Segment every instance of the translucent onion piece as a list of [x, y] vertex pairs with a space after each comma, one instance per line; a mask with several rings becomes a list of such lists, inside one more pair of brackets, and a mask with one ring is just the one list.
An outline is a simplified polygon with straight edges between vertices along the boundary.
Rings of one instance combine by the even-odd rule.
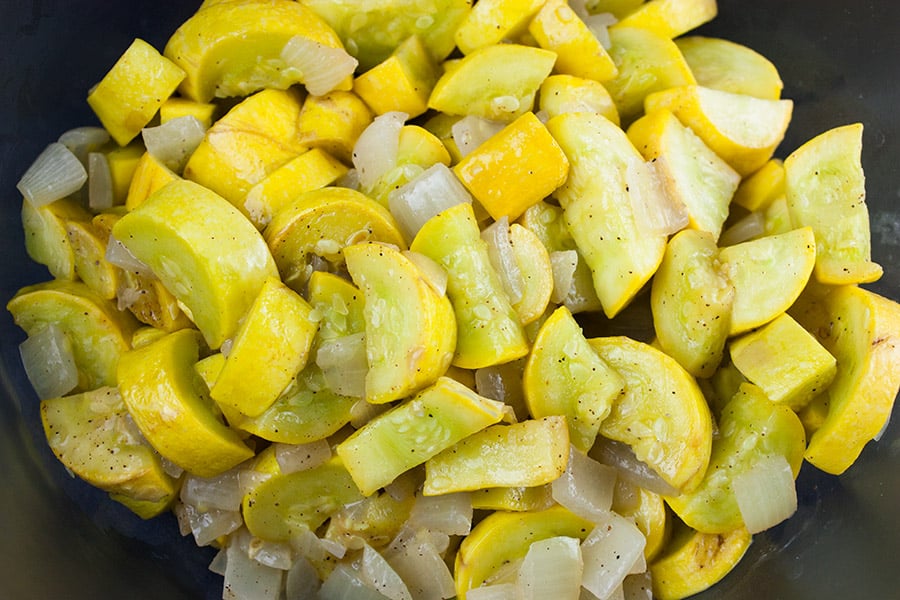
[[98, 212], [109, 208], [113, 206], [114, 200], [112, 184], [112, 178], [107, 158], [105, 154], [98, 152], [92, 152], [88, 154], [88, 204], [91, 209]]
[[759, 459], [750, 470], [735, 476], [732, 485], [737, 502], [747, 530], [752, 534], [763, 531], [780, 523], [795, 513], [797, 509], [796, 488], [792, 470], [786, 459], [780, 455], [769, 455]]
[[289, 570], [292, 565], [292, 550], [289, 544], [268, 541], [253, 537], [249, 542], [248, 547], [248, 557], [265, 566], [282, 570]]
[[243, 523], [241, 513], [237, 511], [226, 511], [215, 509], [202, 512], [188, 504], [182, 504], [183, 518], [186, 518], [197, 545], [202, 547], [210, 544], [218, 538], [229, 534], [240, 528]]
[[295, 561], [286, 575], [285, 582], [285, 594], [286, 600], [306, 600], [312, 598], [316, 598], [321, 585], [317, 572], [310, 562], [305, 557], [299, 557]]
[[525, 420], [529, 415], [522, 385], [523, 372], [527, 358], [477, 369], [474, 374], [476, 391], [481, 395], [497, 401], [504, 402], [507, 406], [512, 408], [517, 420]]
[[107, 245], [105, 253], [105, 259], [112, 264], [124, 270], [132, 272], [139, 275], [149, 276], [153, 275], [152, 270], [148, 266], [133, 255], [128, 248], [113, 236], [110, 236]]
[[520, 600], [519, 588], [516, 584], [510, 583], [500, 583], [491, 585], [483, 585], [477, 588], [474, 588], [466, 592], [466, 600]]
[[411, 526], [452, 535], [466, 535], [471, 531], [473, 512], [470, 493], [460, 492], [433, 496], [417, 496], [409, 518], [409, 522]]
[[481, 237], [487, 244], [489, 258], [491, 263], [499, 275], [504, 289], [510, 301], [514, 304], [521, 300], [525, 284], [510, 239], [508, 218], [504, 215], [499, 220], [482, 230]]
[[598, 437], [589, 454], [593, 458], [605, 464], [615, 467], [621, 477], [638, 486], [658, 494], [666, 496], [677, 496], [680, 492], [669, 484], [645, 463], [637, 459], [630, 447], [624, 443]]
[[446, 293], [448, 278], [448, 274], [446, 270], [436, 262], [427, 256], [420, 253], [406, 250], [401, 253], [417, 266], [425, 277], [425, 279], [438, 294], [442, 296]]
[[636, 225], [638, 229], [652, 235], [666, 235], [674, 233], [685, 227], [690, 220], [685, 206], [669, 194], [653, 162], [629, 161], [625, 174], [628, 193]]
[[239, 470], [235, 468], [211, 478], [204, 478], [189, 474], [185, 479], [181, 489], [180, 498], [185, 504], [190, 505], [203, 512], [213, 509], [228, 511], [240, 511], [243, 492], [239, 483]]
[[365, 334], [361, 332], [337, 338], [322, 341], [316, 353], [316, 364], [322, 371], [324, 379], [329, 388], [337, 394], [353, 397], [363, 397], [365, 393], [365, 377], [368, 370], [368, 365], [366, 355]]
[[80, 190], [87, 180], [87, 172], [81, 161], [62, 143], [55, 142], [48, 145], [25, 172], [17, 184], [17, 188], [30, 203], [36, 207], [42, 206], [63, 198]]
[[58, 142], [66, 146], [79, 160], [83, 165], [87, 165], [89, 153], [97, 151], [104, 145], [110, 141], [110, 135], [104, 128], [93, 126], [75, 127], [65, 132], [58, 138]]
[[164, 457], [160, 456], [160, 460], [164, 471], [169, 475], [177, 479], [184, 473], [184, 469], [176, 464], [169, 460]]
[[551, 302], [558, 304], [562, 303], [569, 294], [572, 288], [574, 280], [574, 274], [578, 264], [578, 254], [576, 250], [566, 250], [564, 251], [554, 251], [550, 253], [551, 268], [554, 282], [554, 286], [551, 298]]
[[78, 384], [78, 372], [70, 341], [60, 327], [51, 323], [31, 335], [19, 345], [20, 355], [27, 377], [40, 400], [63, 396], [74, 389]]
[[360, 135], [353, 148], [352, 161], [359, 178], [360, 186], [364, 189], [372, 188], [380, 177], [396, 166], [397, 153], [400, 131], [409, 115], [398, 111], [391, 111], [375, 118]]
[[452, 125], [451, 130], [452, 138], [458, 149], [461, 156], [464, 157], [488, 139], [505, 127], [504, 123], [487, 119], [473, 115], [468, 115], [457, 121]]
[[290, 541], [291, 546], [299, 556], [304, 556], [314, 563], [317, 563], [327, 559], [329, 554], [337, 558], [343, 558], [346, 549], [340, 544], [331, 540], [320, 538], [313, 532], [307, 529], [301, 529], [299, 532], [293, 535]]
[[346, 78], [352, 75], [359, 62], [342, 48], [329, 47], [303, 36], [295, 36], [288, 41], [282, 50], [280, 57], [289, 67], [297, 69], [302, 76], [302, 80], [308, 92], [315, 96], [321, 96], [331, 91]]
[[720, 234], [719, 245], [721, 247], [729, 246], [761, 237], [766, 234], [765, 225], [765, 216], [759, 212], [751, 212], [737, 221]]
[[391, 192], [388, 197], [389, 208], [407, 239], [412, 240], [423, 224], [438, 213], [463, 202], [472, 202], [472, 197], [450, 169], [441, 163], [437, 163], [403, 186]]
[[318, 441], [302, 444], [275, 444], [275, 456], [283, 475], [313, 468], [327, 461], [332, 455], [331, 448], [327, 440], [323, 439]]
[[358, 429], [378, 415], [386, 411], [390, 408], [390, 404], [373, 404], [361, 398], [352, 405], [350, 411], [350, 423], [353, 428]]
[[402, 474], [384, 488], [387, 493], [396, 501], [401, 502], [414, 496], [417, 489], [424, 480], [424, 474], [423, 469], [412, 469]]
[[643, 555], [643, 551], [646, 541], [645, 537], [632, 521], [610, 512], [603, 521], [599, 521], [581, 545], [584, 568], [582, 585], [599, 598], [607, 598], [622, 582], [629, 573], [636, 560]]
[[273, 476], [271, 473], [264, 473], [250, 469], [241, 469], [238, 474], [238, 481], [239, 487], [243, 496], [249, 493], [259, 485]]
[[537, 541], [530, 545], [519, 571], [519, 580], [523, 600], [541, 600], [551, 598], [555, 600], [578, 600], [580, 594], [583, 565], [580, 542], [577, 538], [559, 536]]
[[338, 564], [324, 582], [319, 591], [318, 600], [384, 600], [385, 596], [369, 586], [363, 580], [361, 574], [345, 564]]
[[381, 554], [366, 543], [363, 549], [360, 574], [362, 581], [383, 595], [392, 600], [413, 600], [410, 592], [400, 577]]
[[652, 580], [650, 571], [644, 571], [644, 573], [628, 575], [623, 582], [622, 587], [625, 600], [652, 600]]
[[242, 535], [237, 535], [232, 538], [227, 548], [227, 560], [224, 578], [223, 600], [276, 600], [280, 597], [284, 572], [279, 569], [274, 569], [263, 565], [249, 557], [248, 553], [249, 533]]
[[611, 13], [599, 13], [592, 15], [587, 15], [582, 17], [584, 22], [596, 38], [607, 51], [611, 48], [611, 40], [609, 35], [608, 28], [618, 22], [616, 17]]
[[575, 514], [593, 522], [602, 519], [611, 507], [617, 474], [616, 469], [592, 459], [573, 447], [570, 447], [569, 458], [566, 469], [562, 475], [551, 483], [552, 497], [560, 504]]
[[391, 566], [401, 577], [413, 597], [417, 599], [441, 600], [453, 597], [455, 593], [454, 579], [447, 564], [444, 560], [435, 544], [425, 535], [419, 534], [397, 548], [392, 547], [386, 558]]
[[210, 571], [219, 575], [224, 576], [227, 568], [227, 549], [222, 547], [216, 554], [210, 563], [209, 568]]
[[155, 158], [175, 173], [181, 174], [188, 160], [203, 139], [206, 133], [205, 127], [196, 117], [188, 115], [169, 120], [158, 126], [143, 128], [142, 133], [142, 138], [148, 152]]

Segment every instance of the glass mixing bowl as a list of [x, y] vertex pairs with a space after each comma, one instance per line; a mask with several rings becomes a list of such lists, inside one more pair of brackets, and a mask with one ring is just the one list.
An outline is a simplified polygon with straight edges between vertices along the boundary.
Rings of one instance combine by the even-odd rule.
[[[173, 517], [142, 522], [97, 491], [69, 476], [48, 450], [40, 429], [36, 399], [19, 364], [17, 347], [24, 337], [4, 309], [0, 314], [0, 583], [3, 597], [14, 599], [70, 598], [195, 599], [221, 597], [221, 579], [206, 570], [213, 552], [196, 548], [191, 538], [180, 538]], [[794, 119], [778, 155], [783, 157], [811, 137], [834, 126], [860, 121], [865, 124], [863, 161], [866, 172], [875, 260], [885, 267], [884, 277], [870, 288], [893, 299], [900, 299], [900, 82], [900, 4], [894, 0], [719, 0], [720, 17], [697, 32], [727, 38], [754, 48], [777, 64], [785, 84], [784, 96], [795, 101]], [[99, 80], [135, 36], [161, 48], [171, 33], [200, 3], [181, 0], [34, 0], [4, 3], [0, 25], [0, 246], [0, 300], [4, 305], [19, 287], [47, 279], [46, 270], [30, 262], [25, 254], [19, 216], [21, 199], [14, 186], [36, 154], [68, 128], [97, 123], [85, 101], [88, 88]], [[726, 579], [699, 597], [706, 599], [784, 598], [793, 600], [851, 598], [883, 599], [900, 597], [900, 419], [895, 419], [879, 443], [869, 444], [856, 464], [842, 477], [828, 476], [805, 464], [798, 481], [799, 511], [789, 521], [756, 537], [746, 557]]]

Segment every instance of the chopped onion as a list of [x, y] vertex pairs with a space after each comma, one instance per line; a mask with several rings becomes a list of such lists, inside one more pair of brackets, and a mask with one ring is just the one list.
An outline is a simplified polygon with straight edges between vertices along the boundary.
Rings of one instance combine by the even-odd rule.
[[[688, 224], [689, 217], [685, 206], [668, 193], [654, 163], [635, 160], [628, 163], [625, 174], [625, 182], [637, 230], [654, 235], [666, 235], [677, 232]], [[664, 159], [658, 157], [657, 161]]]
[[384, 600], [385, 596], [369, 586], [363, 579], [360, 572], [345, 564], [338, 564], [324, 582], [319, 591], [318, 600]]
[[290, 545], [285, 543], [268, 541], [254, 537], [249, 541], [248, 548], [248, 557], [265, 566], [282, 570], [290, 570], [292, 563], [292, 549]]
[[273, 474], [260, 472], [252, 469], [241, 469], [238, 474], [238, 484], [243, 496], [245, 496], [259, 485], [274, 476]]
[[241, 530], [241, 534], [232, 537], [228, 544], [226, 568], [224, 577], [223, 600], [277, 600], [280, 596], [284, 571], [267, 567], [252, 559], [248, 556], [249, 534], [245, 530]]
[[423, 469], [411, 469], [401, 474], [383, 489], [397, 502], [402, 502], [414, 496], [416, 491], [424, 479]]
[[78, 373], [71, 342], [61, 328], [52, 322], [29, 335], [19, 346], [20, 357], [27, 376], [39, 399], [43, 400], [65, 395], [78, 385]]
[[321, 96], [331, 91], [355, 71], [358, 61], [354, 58], [343, 48], [337, 48], [326, 46], [307, 37], [298, 35], [291, 38], [285, 45], [281, 52], [280, 57], [289, 67], [297, 69], [302, 76], [302, 81], [309, 93], [315, 96]]
[[471, 589], [466, 592], [466, 600], [520, 600], [520, 596], [519, 587], [513, 583], [497, 583], [499, 584], [485, 585]]
[[487, 244], [488, 253], [490, 261], [500, 277], [504, 289], [510, 301], [514, 304], [519, 302], [522, 298], [525, 283], [515, 255], [509, 233], [509, 224], [507, 216], [503, 216], [494, 223], [482, 230], [481, 237]]
[[285, 582], [285, 594], [286, 600], [305, 600], [318, 597], [317, 595], [321, 586], [318, 574], [310, 561], [303, 557], [299, 557], [295, 561], [286, 575]]
[[791, 467], [782, 455], [770, 455], [759, 458], [751, 469], [734, 477], [732, 487], [747, 530], [752, 534], [763, 531], [780, 523], [795, 513], [797, 509], [797, 498], [794, 477]]
[[519, 571], [519, 582], [523, 595], [523, 600], [542, 600], [546, 599], [561, 600], [578, 600], [580, 594], [583, 566], [580, 543], [577, 538], [560, 536], [548, 538], [531, 543]]
[[324, 463], [332, 456], [331, 446], [325, 438], [317, 441], [303, 444], [284, 444], [280, 443], [275, 445], [275, 456], [283, 475], [313, 468]]
[[316, 352], [316, 365], [321, 369], [326, 384], [335, 393], [346, 396], [363, 398], [365, 394], [365, 378], [368, 371], [368, 365], [366, 351], [365, 334], [361, 332], [327, 340], [321, 342]]
[[551, 483], [552, 497], [560, 504], [579, 516], [593, 522], [603, 518], [611, 508], [617, 475], [616, 469], [592, 459], [570, 445], [569, 458], [565, 472]]
[[384, 557], [404, 582], [413, 597], [417, 599], [439, 600], [454, 597], [455, 589], [453, 576], [438, 549], [428, 536], [420, 533], [414, 536], [404, 544], [390, 548], [390, 553]]
[[48, 145], [25, 172], [17, 184], [17, 188], [34, 208], [42, 206], [63, 198], [80, 190], [87, 180], [87, 172], [81, 161], [62, 143], [55, 142]]
[[104, 128], [93, 126], [75, 127], [65, 132], [58, 138], [58, 142], [66, 146], [79, 160], [83, 165], [87, 166], [89, 153], [95, 152], [110, 141], [110, 135]]
[[320, 538], [313, 532], [305, 528], [300, 530], [291, 537], [290, 544], [299, 556], [303, 556], [315, 563], [325, 560], [329, 554], [337, 558], [341, 558], [345, 555], [346, 548], [341, 544], [328, 539]]
[[243, 492], [239, 484], [239, 469], [235, 468], [214, 477], [206, 478], [190, 475], [186, 477], [182, 486], [180, 495], [182, 502], [195, 508], [200, 512], [216, 509], [226, 511], [240, 511]]
[[587, 15], [582, 18], [584, 22], [596, 38], [607, 51], [611, 48], [611, 41], [608, 30], [610, 26], [614, 25], [619, 20], [611, 13], [598, 13], [591, 15]]
[[522, 380], [526, 358], [478, 369], [474, 373], [476, 391], [481, 395], [504, 403], [513, 410], [517, 420], [525, 420], [529, 415], [522, 385]]
[[182, 514], [188, 525], [197, 545], [202, 547], [210, 544], [218, 538], [233, 532], [241, 527], [243, 523], [241, 513], [237, 511], [227, 511], [215, 509], [202, 512], [188, 504], [182, 504]]
[[392, 406], [389, 404], [372, 404], [362, 397], [352, 405], [350, 411], [350, 423], [353, 428], [358, 429], [380, 414], [387, 411]]
[[664, 496], [679, 496], [679, 491], [668, 483], [645, 463], [639, 460], [627, 444], [599, 437], [588, 454], [593, 458], [605, 464], [615, 467], [621, 477], [640, 487]]
[[631, 574], [625, 577], [622, 587], [625, 600], [653, 600], [652, 591], [652, 580], [650, 571], [646, 570], [642, 573], [638, 574]]
[[210, 563], [209, 568], [210, 571], [219, 575], [224, 576], [227, 568], [227, 548], [221, 548], [216, 554]]
[[363, 548], [360, 573], [361, 578], [367, 585], [376, 590], [391, 600], [413, 600], [407, 587], [397, 573], [380, 553], [367, 544]]
[[142, 133], [142, 138], [148, 152], [174, 173], [181, 174], [188, 160], [204, 138], [207, 129], [195, 116], [187, 115], [170, 120], [158, 126], [143, 128]]
[[390, 193], [388, 197], [389, 208], [396, 220], [407, 240], [412, 240], [424, 223], [437, 214], [462, 202], [472, 202], [472, 197], [463, 185], [448, 167], [437, 162], [411, 181]]
[[470, 532], [472, 523], [473, 511], [470, 493], [465, 492], [452, 493], [433, 496], [416, 496], [409, 520], [410, 525], [450, 535], [465, 535]]
[[352, 154], [352, 161], [359, 178], [360, 186], [364, 189], [370, 189], [380, 177], [396, 166], [397, 153], [400, 131], [408, 117], [407, 113], [392, 111], [376, 117], [360, 135], [354, 146]]
[[127, 247], [120, 241], [111, 235], [108, 240], [104, 258], [110, 263], [126, 271], [129, 271], [138, 275], [153, 276], [152, 270], [144, 263], [135, 257]]
[[574, 250], [554, 251], [550, 253], [551, 268], [553, 276], [554, 286], [551, 298], [551, 302], [558, 304], [562, 303], [568, 296], [574, 284], [574, 276], [578, 263], [578, 251]]
[[456, 121], [451, 128], [451, 132], [453, 140], [457, 147], [461, 156], [464, 157], [488, 139], [500, 131], [505, 127], [504, 123], [473, 115], [468, 115]]
[[108, 161], [105, 154], [98, 152], [90, 152], [88, 156], [88, 204], [91, 209], [95, 211], [101, 211], [112, 207], [114, 202], [112, 178]]
[[629, 573], [636, 560], [642, 557], [646, 540], [643, 534], [633, 522], [615, 513], [609, 512], [604, 520], [597, 522], [595, 527], [581, 545], [584, 564], [584, 571], [582, 585], [599, 598], [607, 598], [622, 582]]
[[448, 273], [442, 266], [426, 255], [416, 252], [405, 250], [402, 254], [416, 265], [422, 273], [429, 284], [441, 297], [446, 293], [448, 279]]
[[719, 246], [724, 247], [755, 239], [766, 234], [765, 225], [765, 216], [759, 212], [751, 212], [737, 221], [721, 233], [719, 240]]

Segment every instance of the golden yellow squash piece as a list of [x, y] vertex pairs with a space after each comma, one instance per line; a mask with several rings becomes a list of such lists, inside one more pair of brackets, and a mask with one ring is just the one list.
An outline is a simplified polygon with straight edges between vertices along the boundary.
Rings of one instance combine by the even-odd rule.
[[75, 255], [66, 230], [67, 224], [71, 222], [86, 222], [90, 220], [90, 215], [75, 198], [64, 198], [36, 208], [29, 200], [23, 199], [21, 215], [23, 229], [25, 234], [25, 249], [31, 259], [40, 264], [44, 264], [55, 279], [75, 280]]
[[161, 455], [190, 473], [202, 477], [213, 477], [252, 457], [254, 452], [245, 445], [236, 432], [219, 420], [214, 412], [212, 400], [204, 396], [196, 384], [194, 366], [198, 357], [200, 337], [195, 330], [181, 330], [162, 337], [147, 345], [123, 354], [119, 361], [117, 373], [120, 392], [129, 412], [144, 436]]
[[624, 337], [589, 338], [590, 346], [625, 379], [625, 392], [614, 401], [609, 415], [600, 425], [600, 435], [629, 445], [639, 460], [645, 462], [671, 486], [680, 490], [688, 490], [697, 485], [704, 476], [710, 459], [712, 438], [712, 420], [707, 403], [694, 379], [675, 360], [650, 345]]
[[288, 0], [273, 0], [269, 2], [242, 1], [220, 2], [203, 7], [180, 26], [170, 38], [164, 50], [165, 56], [183, 69], [186, 75], [179, 91], [186, 97], [197, 102], [208, 102], [215, 97], [245, 96], [264, 88], [285, 89], [296, 83], [306, 83], [309, 75], [285, 60], [283, 50], [290, 39], [297, 37], [320, 46], [319, 53], [324, 60], [331, 58], [330, 50], [343, 51], [342, 42], [330, 26], [302, 3]]
[[446, 70], [435, 85], [429, 100], [429, 108], [453, 115], [473, 115], [509, 123], [533, 108], [535, 96], [542, 82], [550, 73], [556, 60], [556, 53], [547, 50], [516, 44], [498, 44], [481, 48], [464, 57], [451, 69]]
[[554, 285], [551, 261], [547, 250], [537, 235], [530, 230], [517, 223], [513, 223], [509, 229], [510, 241], [516, 261], [522, 275], [524, 286], [521, 297], [517, 302], [513, 302], [513, 306], [524, 326], [537, 320], [545, 311], [549, 304]]
[[818, 337], [823, 346], [837, 359], [837, 372], [824, 401], [817, 409], [828, 413], [810, 438], [804, 458], [823, 471], [840, 475], [856, 460], [865, 445], [881, 431], [890, 416], [900, 384], [900, 345], [897, 338], [900, 331], [900, 307], [896, 302], [864, 289], [850, 285], [836, 287], [819, 300], [820, 317], [800, 312], [792, 314]]
[[658, 494], [633, 484], [621, 477], [617, 477], [615, 485], [611, 510], [625, 517], [633, 519], [635, 524], [645, 537], [644, 556], [647, 561], [653, 560], [660, 552], [670, 539], [672, 527], [670, 523], [671, 519], [663, 497]]
[[502, 403], [485, 398], [452, 379], [441, 377], [437, 382], [426, 388], [410, 399], [371, 420], [338, 445], [336, 449], [357, 486], [367, 497], [408, 470], [419, 465], [468, 436], [500, 421], [503, 417]]
[[131, 337], [138, 324], [129, 314], [118, 310], [112, 302], [101, 297], [82, 282], [59, 280], [54, 280], [21, 288], [7, 305], [15, 323], [30, 336], [50, 324], [58, 326], [71, 343], [74, 360], [78, 371], [78, 390], [87, 391], [98, 387], [116, 385], [116, 366], [121, 355], [129, 349]]
[[470, 496], [474, 509], [501, 511], [512, 511], [517, 512], [542, 510], [548, 508], [554, 504], [552, 496], [552, 487], [549, 483], [541, 486], [531, 487], [505, 487], [489, 488], [473, 491]]
[[425, 462], [426, 476], [422, 494], [433, 495], [498, 487], [534, 487], [547, 484], [558, 478], [565, 471], [569, 453], [569, 435], [565, 416], [550, 416], [539, 419], [530, 419], [510, 425], [500, 424], [491, 426], [471, 435]]
[[149, 518], [165, 510], [178, 492], [178, 483], [164, 471], [159, 456], [145, 444], [139, 431], [128, 423], [128, 413], [117, 390], [111, 387], [101, 387], [94, 390], [71, 396], [46, 400], [41, 403], [41, 419], [48, 443], [54, 454], [71, 471], [90, 484], [125, 500], [151, 502], [157, 507], [157, 511], [144, 511], [141, 518]]
[[646, 97], [644, 107], [647, 112], [658, 109], [667, 108], [684, 124], [691, 128], [708, 146], [743, 176], [751, 174], [767, 162], [783, 139], [792, 115], [793, 104], [791, 100], [766, 99], [714, 89], [697, 85], [685, 85], [650, 94]]
[[785, 172], [782, 159], [774, 158], [768, 161], [754, 173], [743, 179], [735, 192], [733, 199], [734, 203], [750, 211], [764, 210], [779, 198], [785, 196]]
[[476, 525], [462, 543], [456, 556], [454, 576], [458, 600], [465, 600], [468, 591], [481, 586], [504, 565], [524, 557], [533, 542], [558, 536], [566, 536], [584, 540], [595, 527], [591, 522], [579, 517], [560, 505], [544, 510], [520, 512], [508, 512], [498, 511], [490, 514]]
[[140, 39], [134, 41], [100, 82], [91, 89], [87, 101], [113, 139], [121, 146], [125, 146], [138, 135], [157, 113], [162, 103], [173, 94], [186, 75], [182, 68], [161, 54], [148, 43]]
[[113, 193], [113, 205], [118, 206], [124, 204], [133, 175], [139, 160], [145, 151], [143, 143], [137, 140], [125, 146], [114, 148], [106, 153]]
[[172, 171], [149, 152], [145, 152], [137, 163], [128, 188], [125, 204], [127, 210], [132, 210], [141, 204], [153, 193], [167, 184], [181, 178]]
[[730, 92], [768, 99], [780, 99], [783, 83], [775, 66], [765, 57], [748, 47], [729, 40], [700, 36], [679, 37], [675, 41], [692, 71], [699, 85]]
[[495, 221], [506, 215], [511, 221], [517, 219], [525, 209], [548, 196], [566, 180], [569, 164], [563, 151], [534, 113], [527, 112], [469, 153], [452, 170]]
[[724, 534], [706, 534], [695, 531], [682, 524], [660, 556], [651, 562], [649, 566], [653, 584], [652, 589], [654, 597], [660, 600], [681, 600], [707, 589], [725, 577], [743, 557], [752, 540], [751, 534], [743, 527]]
[[617, 109], [610, 94], [602, 84], [594, 80], [562, 74], [548, 76], [541, 85], [539, 92], [539, 104], [540, 110], [546, 113], [550, 118], [568, 112], [598, 112], [618, 126], [619, 118]]
[[671, 38], [677, 37], [697, 27], [714, 19], [717, 14], [717, 0], [648, 0], [629, 13], [612, 26], [612, 29], [636, 27], [651, 30], [659, 35]]
[[411, 118], [421, 115], [427, 110], [428, 99], [440, 73], [437, 65], [419, 36], [413, 35], [405, 41], [385, 60], [357, 77], [354, 82], [353, 91], [363, 99], [377, 116], [394, 110], [405, 113]]
[[373, 120], [373, 112], [358, 95], [349, 91], [337, 90], [321, 96], [309, 96], [304, 100], [297, 127], [298, 142], [306, 146], [322, 149], [346, 164], [351, 164], [353, 147], [361, 133]]
[[552, 118], [546, 125], [567, 156], [570, 166], [568, 180], [555, 194], [565, 212], [565, 221], [578, 248], [592, 272], [595, 291], [607, 316], [612, 318], [626, 306], [655, 272], [665, 253], [666, 235], [649, 231], [635, 219], [632, 202], [641, 191], [644, 182], [634, 179], [631, 174], [643, 167], [644, 160], [621, 129], [604, 117], [590, 113], [568, 113]]
[[337, 265], [343, 264], [342, 248], [353, 244], [366, 241], [379, 241], [404, 249], [405, 243], [398, 227], [390, 212], [378, 203], [360, 192], [347, 188], [329, 186], [297, 195], [292, 201], [276, 212], [266, 228], [263, 235], [273, 255], [284, 282], [295, 289], [300, 290], [312, 272], [310, 261], [315, 254]]
[[155, 193], [135, 210], [122, 217], [113, 228], [113, 235], [140, 260], [146, 264], [185, 308], [211, 348], [216, 349], [237, 331], [238, 323], [257, 296], [266, 278], [278, 274], [277, 267], [261, 235], [235, 207], [213, 192], [193, 182], [181, 180], [169, 184]]
[[222, 369], [210, 391], [212, 397], [219, 405], [226, 404], [244, 415], [252, 417], [258, 416], [271, 406], [292, 380], [306, 364], [318, 325], [311, 317], [312, 308], [305, 300], [275, 277], [269, 277], [265, 281], [256, 299], [242, 320]]
[[208, 129], [213, 123], [217, 108], [216, 103], [206, 102], [198, 102], [180, 97], [171, 97], [160, 106], [160, 121], [162, 125], [171, 120], [186, 116], [191, 116], [197, 119], [205, 129]]
[[271, 173], [307, 149], [299, 139], [297, 127], [301, 108], [300, 95], [294, 90], [264, 90], [244, 99], [211, 127], [188, 161], [183, 176], [212, 190], [245, 212], [245, 198], [251, 187], [263, 180]]
[[816, 247], [813, 232], [809, 226], [781, 234], [768, 236], [722, 248], [719, 254], [724, 269], [734, 286], [735, 292], [729, 335], [736, 335], [765, 324], [787, 310], [800, 295], [810, 278], [815, 263]]
[[366, 354], [369, 369], [365, 381], [366, 401], [379, 404], [403, 398], [435, 382], [449, 367], [456, 342], [456, 320], [449, 299], [435, 289], [420, 269], [399, 251], [383, 244], [366, 242], [347, 246], [343, 251], [349, 273], [363, 294], [365, 301], [364, 314], [365, 318]]
[[497, 44], [506, 39], [513, 39], [527, 29], [529, 22], [544, 4], [544, 0], [484, 0], [476, 3], [459, 25], [454, 36], [455, 43], [463, 54], [469, 54], [480, 48]]
[[791, 220], [796, 226], [812, 226], [816, 240], [816, 260], [815, 277], [820, 282], [834, 285], [872, 282], [881, 277], [882, 267], [871, 261], [871, 246], [868, 209], [865, 200], [865, 181], [861, 160], [863, 125], [858, 123], [833, 129], [813, 138], [791, 154], [784, 162], [786, 193]]
[[119, 279], [117, 269], [105, 259], [108, 234], [91, 222], [69, 221], [66, 225], [67, 236], [74, 255], [75, 272], [79, 278], [102, 297], [108, 299], [115, 298]]
[[569, 5], [566, 0], [546, 0], [529, 25], [528, 30], [541, 48], [555, 52], [557, 56], [554, 71], [601, 82], [607, 81], [618, 75], [618, 70], [612, 58], [596, 36]]

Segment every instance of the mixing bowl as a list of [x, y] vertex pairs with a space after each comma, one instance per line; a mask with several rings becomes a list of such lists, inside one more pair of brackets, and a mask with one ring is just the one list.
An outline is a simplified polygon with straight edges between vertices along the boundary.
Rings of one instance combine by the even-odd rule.
[[[0, 315], [0, 595], [10, 599], [81, 598], [183, 599], [221, 597], [221, 579], [206, 570], [213, 553], [178, 535], [176, 523], [169, 515], [146, 523], [67, 473], [47, 449], [40, 427], [36, 399], [19, 364], [17, 347], [24, 337], [5, 310]], [[868, 287], [893, 299], [900, 299], [900, 40], [900, 4], [893, 0], [719, 0], [720, 17], [697, 32], [727, 38], [754, 48], [775, 62], [785, 83], [784, 96], [795, 100], [794, 118], [778, 155], [782, 157], [811, 137], [834, 126], [860, 121], [865, 125], [863, 162], [867, 177], [874, 259], [885, 267], [884, 278]], [[4, 305], [19, 287], [47, 279], [46, 269], [30, 262], [25, 253], [19, 215], [21, 199], [14, 184], [42, 148], [68, 128], [97, 123], [85, 101], [86, 94], [136, 36], [161, 49], [170, 34], [200, 3], [181, 0], [33, 0], [4, 3], [0, 25], [0, 212], [0, 300]], [[828, 476], [805, 464], [798, 481], [799, 510], [792, 519], [756, 537], [745, 559], [726, 579], [703, 594], [701, 598], [884, 599], [900, 597], [900, 419], [895, 419], [878, 443], [869, 444], [856, 464], [843, 477]]]

